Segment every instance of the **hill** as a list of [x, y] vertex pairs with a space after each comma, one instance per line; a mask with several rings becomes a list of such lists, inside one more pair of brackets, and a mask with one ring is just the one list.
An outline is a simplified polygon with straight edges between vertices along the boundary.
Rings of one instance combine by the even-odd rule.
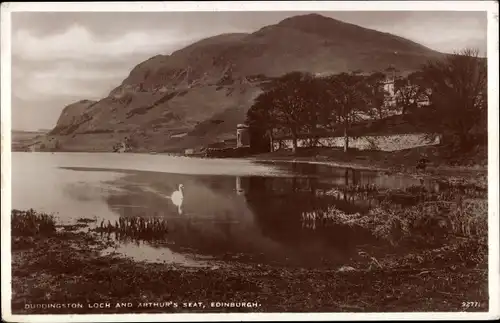
[[315, 73], [334, 73], [352, 70], [361, 70], [368, 72], [385, 70], [391, 64], [404, 73], [414, 71], [429, 59], [439, 58], [442, 54], [401, 37], [368, 29], [315, 14], [310, 14], [285, 19], [277, 24], [265, 27], [253, 33], [224, 34], [202, 40], [168, 55], [157, 55], [137, 65], [125, 80], [106, 97], [96, 102], [84, 100], [66, 107], [50, 135], [60, 137], [61, 148], [68, 150], [110, 150], [114, 143], [128, 137], [139, 150], [163, 151], [195, 147], [235, 137], [235, 124], [244, 121], [246, 112], [260, 92], [262, 83], [291, 71], [305, 71]]
[[21, 151], [26, 150], [26, 148], [36, 142], [42, 138], [47, 134], [48, 130], [41, 129], [37, 131], [29, 131], [17, 130], [13, 129], [11, 132], [11, 147], [12, 151]]

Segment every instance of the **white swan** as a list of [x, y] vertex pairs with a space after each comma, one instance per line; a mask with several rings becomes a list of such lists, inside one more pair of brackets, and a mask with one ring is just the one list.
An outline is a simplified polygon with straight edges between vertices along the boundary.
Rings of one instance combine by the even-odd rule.
[[182, 210], [181, 208], [183, 201], [184, 196], [183, 193], [183, 184], [179, 184], [178, 189], [179, 190], [174, 191], [171, 196], [170, 199], [172, 200], [173, 204], [177, 206], [179, 214], [182, 214]]

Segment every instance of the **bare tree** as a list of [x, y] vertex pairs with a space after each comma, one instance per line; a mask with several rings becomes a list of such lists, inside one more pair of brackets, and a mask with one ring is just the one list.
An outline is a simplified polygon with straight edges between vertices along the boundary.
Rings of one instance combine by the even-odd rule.
[[345, 73], [339, 74], [328, 77], [328, 80], [331, 84], [329, 92], [332, 104], [331, 103], [332, 112], [336, 120], [335, 126], [341, 125], [343, 129], [344, 143], [344, 152], [347, 152], [349, 145], [349, 130], [352, 124], [360, 119], [360, 113], [365, 112], [369, 106], [369, 96], [370, 90], [365, 76]]
[[299, 134], [304, 131], [312, 133], [318, 128], [320, 107], [322, 102], [319, 84], [315, 78], [310, 74], [299, 72], [291, 72], [273, 81], [273, 83], [270, 88], [259, 96], [247, 114], [247, 119], [251, 126], [260, 123], [265, 125], [268, 136], [272, 137], [275, 131], [281, 134], [289, 134], [292, 138], [292, 147], [294, 152], [297, 151]]
[[486, 118], [487, 110], [487, 72], [486, 59], [479, 57], [479, 50], [467, 48], [438, 61], [430, 62], [423, 68], [424, 75], [432, 90], [431, 102], [433, 107], [432, 115], [429, 119], [440, 132], [444, 132], [446, 138], [453, 137], [461, 150], [470, 149], [471, 130]]
[[397, 107], [399, 111], [403, 114], [407, 114], [415, 111], [415, 109], [419, 107], [419, 101], [425, 99], [429, 99], [428, 89], [425, 83], [422, 72], [418, 71], [411, 74], [403, 78], [399, 78], [395, 80], [395, 94]]
[[296, 152], [298, 145], [298, 138], [299, 134], [304, 127], [307, 111], [309, 107], [307, 98], [304, 94], [304, 88], [313, 76], [308, 74], [299, 72], [292, 72], [283, 76], [275, 81], [275, 87], [272, 91], [273, 95], [273, 102], [272, 117], [279, 129], [291, 135], [292, 139], [292, 146], [293, 152]]
[[396, 79], [394, 84], [395, 90], [396, 103], [402, 114], [406, 114], [411, 111], [413, 111], [417, 107], [418, 97], [420, 90], [419, 85], [410, 82], [409, 78]]

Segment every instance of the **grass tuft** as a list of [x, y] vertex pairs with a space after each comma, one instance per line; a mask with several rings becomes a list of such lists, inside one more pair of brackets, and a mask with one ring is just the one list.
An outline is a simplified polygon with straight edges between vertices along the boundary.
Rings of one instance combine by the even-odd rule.
[[120, 238], [127, 237], [135, 239], [154, 240], [160, 240], [166, 238], [168, 232], [168, 228], [166, 219], [160, 218], [127, 217], [120, 217], [119, 220], [114, 223], [101, 221], [100, 225], [93, 230], [97, 232], [106, 233], [115, 233]]
[[56, 231], [56, 224], [53, 215], [49, 215], [44, 213], [39, 213], [32, 209], [26, 211], [22, 211], [14, 209], [11, 213], [11, 220], [12, 236], [22, 236], [49, 235]]

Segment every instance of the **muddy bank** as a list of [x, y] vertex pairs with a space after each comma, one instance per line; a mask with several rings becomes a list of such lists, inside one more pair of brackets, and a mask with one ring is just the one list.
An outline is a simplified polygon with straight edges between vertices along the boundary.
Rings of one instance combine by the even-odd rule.
[[[488, 311], [487, 265], [485, 255], [486, 245], [470, 239], [456, 239], [439, 248], [409, 251], [405, 256], [387, 254], [374, 260], [355, 260], [346, 267], [315, 270], [239, 262], [215, 262], [208, 267], [198, 268], [181, 268], [164, 264], [137, 262], [112, 254], [104, 255], [100, 253], [114, 242], [103, 240], [91, 232], [68, 231], [64, 229], [60, 231], [41, 232], [30, 236], [17, 235], [12, 237], [12, 305], [14, 314], [122, 313], [187, 312], [323, 312], [438, 311]], [[462, 302], [476, 302], [472, 306], [464, 307]]]

